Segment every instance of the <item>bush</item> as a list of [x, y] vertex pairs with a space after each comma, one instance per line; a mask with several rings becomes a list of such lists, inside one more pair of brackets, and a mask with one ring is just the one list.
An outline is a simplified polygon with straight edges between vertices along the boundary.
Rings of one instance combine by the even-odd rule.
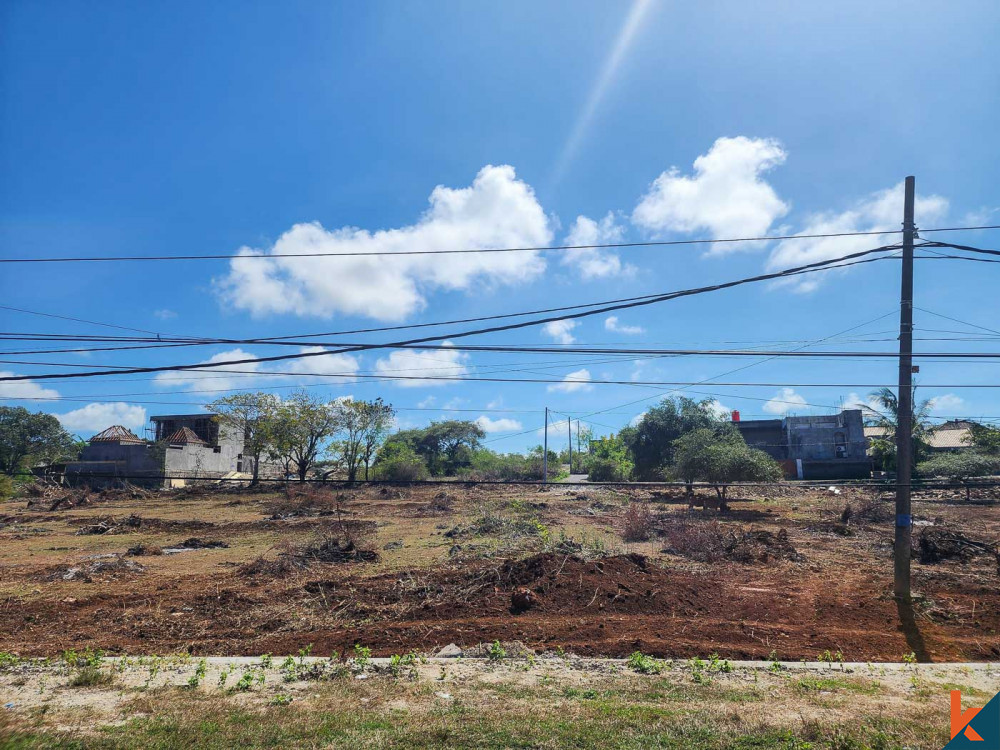
[[0, 474], [0, 502], [4, 502], [13, 498], [15, 493], [15, 486], [13, 478], [7, 475]]
[[963, 483], [966, 489], [966, 498], [970, 500], [970, 487], [968, 482], [974, 478], [1000, 474], [1000, 456], [976, 451], [965, 451], [960, 453], [939, 454], [928, 460], [918, 464], [917, 469], [918, 475], [926, 477], [945, 477], [953, 481]]
[[425, 461], [408, 445], [401, 443], [387, 443], [383, 448], [374, 467], [376, 479], [392, 481], [417, 481], [427, 479], [429, 474]]
[[617, 482], [626, 481], [628, 476], [623, 465], [615, 459], [594, 457], [589, 461], [589, 467], [588, 480], [594, 482]]
[[626, 508], [622, 518], [620, 532], [623, 540], [627, 542], [635, 542], [648, 541], [652, 536], [654, 520], [648, 504], [644, 502], [632, 502]]
[[472, 480], [487, 481], [517, 481], [536, 480], [541, 478], [543, 469], [540, 456], [525, 456], [517, 453], [501, 454], [486, 450], [479, 450], [472, 456], [471, 467], [460, 474], [464, 477]]

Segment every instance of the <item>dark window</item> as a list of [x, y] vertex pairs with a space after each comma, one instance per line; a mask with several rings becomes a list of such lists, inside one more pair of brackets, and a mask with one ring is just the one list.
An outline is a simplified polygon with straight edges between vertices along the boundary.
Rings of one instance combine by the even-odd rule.
[[213, 448], [213, 452], [217, 454], [221, 453], [221, 447], [217, 447], [219, 446]]

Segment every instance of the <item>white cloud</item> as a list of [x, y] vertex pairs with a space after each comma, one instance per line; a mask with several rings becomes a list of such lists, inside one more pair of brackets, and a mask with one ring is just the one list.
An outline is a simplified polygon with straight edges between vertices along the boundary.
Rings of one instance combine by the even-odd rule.
[[629, 426], [635, 427], [639, 425], [639, 424], [648, 412], [648, 410], [640, 413], [634, 417], [629, 421]]
[[162, 320], [169, 320], [177, 318], [177, 313], [172, 310], [164, 308], [165, 309], [158, 309], [153, 312], [154, 316]]
[[585, 368], [570, 373], [566, 375], [561, 383], [549, 385], [547, 390], [551, 392], [560, 392], [567, 393], [592, 390], [593, 386], [588, 382], [592, 379], [589, 371]]
[[517, 179], [513, 167], [487, 165], [478, 173], [470, 187], [454, 189], [438, 185], [430, 195], [430, 209], [414, 224], [395, 229], [371, 231], [350, 226], [329, 230], [316, 222], [296, 224], [265, 251], [242, 247], [240, 256], [268, 256], [264, 259], [233, 258], [228, 276], [215, 281], [223, 301], [252, 315], [283, 314], [328, 317], [338, 314], [367, 316], [381, 320], [400, 320], [425, 306], [424, 292], [432, 289], [467, 290], [477, 281], [495, 284], [512, 284], [534, 279], [545, 270], [545, 260], [537, 252], [453, 254], [444, 259], [435, 255], [362, 256], [280, 259], [280, 255], [296, 253], [339, 253], [362, 252], [399, 253], [405, 251], [537, 246], [551, 244], [552, 234], [549, 222], [530, 185]]
[[862, 396], [855, 392], [850, 392], [843, 402], [843, 409], [862, 409], [864, 418], [867, 418], [882, 411], [882, 407], [874, 397], [870, 396]]
[[[252, 362], [230, 366], [225, 363], [247, 359], [257, 360], [253, 354], [238, 348], [214, 355], [201, 363], [215, 366], [209, 371], [199, 371], [195, 370], [161, 373], [154, 378], [154, 384], [163, 387], [180, 387], [197, 385], [220, 391], [246, 388], [263, 381], [283, 378], [273, 372], [291, 372], [301, 376], [296, 382], [315, 379], [308, 376], [333, 375], [342, 375], [346, 377], [330, 379], [331, 386], [355, 381], [359, 365], [357, 359], [347, 354], [331, 354], [308, 357], [302, 359], [271, 363]], [[301, 348], [300, 353], [324, 352], [324, 347], [313, 346]], [[232, 373], [228, 378], [225, 373]]]
[[442, 405], [442, 410], [454, 410], [462, 407], [468, 400], [458, 396], [454, 396]]
[[143, 407], [122, 402], [109, 402], [107, 403], [91, 403], [78, 409], [62, 414], [55, 415], [65, 429], [72, 431], [85, 432], [97, 432], [113, 425], [122, 425], [134, 431], [143, 427], [146, 423], [146, 411]]
[[[747, 237], [766, 234], [772, 223], [787, 213], [790, 207], [761, 176], [766, 172], [785, 161], [786, 153], [778, 141], [771, 139], [755, 139], [740, 136], [718, 138], [707, 154], [699, 156], [694, 163], [694, 175], [682, 175], [676, 167], [664, 172], [654, 181], [633, 212], [632, 219], [635, 224], [653, 233], [678, 232], [706, 232], [713, 238]], [[746, 248], [740, 242], [712, 246], [711, 253], [721, 254]]]
[[731, 408], [723, 404], [718, 399], [713, 399], [705, 405], [706, 410], [713, 416], [719, 419], [730, 419], [733, 411]]
[[791, 388], [786, 387], [779, 390], [777, 394], [763, 405], [763, 411], [770, 414], [783, 415], [798, 408], [804, 408], [806, 404], [805, 398], [796, 392]]
[[[18, 400], [49, 399], [58, 398], [60, 394], [56, 390], [46, 388], [31, 380], [0, 382], [0, 397], [9, 400]], [[13, 372], [0, 370], [0, 377], [12, 377], [17, 374]]]
[[[872, 194], [849, 209], [840, 213], [830, 212], [812, 215], [799, 234], [831, 234], [893, 230], [900, 228], [903, 209], [903, 182], [892, 187]], [[767, 262], [767, 269], [771, 271], [800, 266], [823, 260], [827, 260], [874, 247], [898, 242], [901, 236], [885, 234], [791, 240], [782, 241], [773, 248]], [[915, 214], [921, 224], [928, 226], [942, 219], [948, 211], [948, 200], [938, 195], [923, 196], [917, 195], [915, 203]], [[777, 286], [791, 286], [795, 292], [805, 293], [813, 291], [829, 273], [845, 273], [834, 271], [812, 273], [804, 277], [795, 277], [776, 283]]]
[[961, 412], [965, 405], [965, 400], [956, 394], [948, 393], [940, 396], [936, 396], [929, 399], [929, 407], [932, 414], [939, 415], [944, 415], [953, 416]]
[[425, 409], [432, 407], [436, 401], [436, 397], [432, 395], [429, 395], [416, 404], [418, 408]]
[[483, 415], [475, 419], [475, 423], [486, 433], [509, 432], [521, 430], [523, 426], [517, 419], [505, 418], [492, 419], [487, 416]]
[[[556, 420], [550, 419], [548, 426], [549, 449], [551, 449], [561, 441], [565, 441], [568, 431], [571, 427], [575, 437], [575, 425], [568, 425], [568, 419]], [[538, 428], [535, 433], [539, 438], [544, 439], [544, 428]], [[575, 439], [574, 441], [574, 449], [575, 447]]]
[[604, 326], [607, 331], [629, 335], [638, 335], [644, 333], [644, 329], [638, 326], [624, 325], [619, 323], [619, 318], [616, 316], [610, 316], [605, 321]]
[[[565, 251], [562, 257], [562, 265], [573, 266], [584, 280], [632, 275], [637, 270], [634, 266], [622, 262], [617, 254], [607, 249], [584, 247]], [[624, 236], [624, 227], [618, 225], [614, 214], [610, 212], [598, 222], [585, 216], [578, 216], [565, 240], [565, 244], [574, 246], [608, 244], [621, 242]]]
[[[403, 376], [408, 378], [419, 377], [420, 379], [399, 380], [395, 384], [406, 388], [450, 385], [450, 380], [423, 379], [430, 377], [460, 377], [469, 372], [465, 362], [469, 359], [469, 355], [449, 348], [437, 350], [414, 350], [394, 351], [388, 357], [379, 359], [376, 363], [376, 371], [380, 376], [395, 377]], [[443, 344], [446, 348], [453, 345], [446, 340]]]
[[575, 328], [579, 325], [577, 321], [573, 320], [557, 320], [546, 323], [542, 327], [541, 332], [561, 344], [568, 345], [573, 343], [575, 339], [571, 332]]

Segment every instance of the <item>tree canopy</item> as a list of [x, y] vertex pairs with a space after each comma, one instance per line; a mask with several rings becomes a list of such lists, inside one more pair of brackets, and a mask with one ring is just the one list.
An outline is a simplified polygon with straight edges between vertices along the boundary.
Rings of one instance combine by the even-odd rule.
[[12, 474], [43, 461], [49, 463], [62, 459], [76, 457], [76, 444], [73, 437], [65, 430], [55, 416], [39, 412], [30, 412], [23, 407], [0, 406], [0, 472]]
[[650, 408], [633, 428], [625, 428], [620, 434], [629, 450], [633, 461], [635, 478], [641, 481], [655, 480], [664, 478], [666, 471], [674, 460], [674, 441], [686, 433], [702, 428], [708, 428], [720, 423], [719, 419], [710, 412], [707, 401], [697, 402], [685, 396], [672, 399], [665, 399], [657, 406]]
[[715, 430], [708, 428], [701, 428], [688, 433], [675, 441], [674, 472], [688, 482], [703, 481], [712, 485], [720, 499], [720, 509], [727, 510], [727, 492], [730, 484], [740, 482], [778, 482], [782, 477], [780, 466], [764, 451], [747, 446], [741, 434], [734, 428]]

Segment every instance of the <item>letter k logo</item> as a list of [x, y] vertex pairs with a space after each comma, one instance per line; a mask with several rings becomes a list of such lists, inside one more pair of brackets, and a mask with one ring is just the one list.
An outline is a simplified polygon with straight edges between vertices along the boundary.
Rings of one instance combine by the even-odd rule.
[[963, 713], [961, 709], [961, 692], [958, 690], [952, 690], [950, 694], [951, 698], [950, 711], [951, 737], [954, 738], [964, 729], [965, 736], [971, 741], [984, 741], [982, 737], [968, 724], [979, 712], [981, 708], [969, 708]]

